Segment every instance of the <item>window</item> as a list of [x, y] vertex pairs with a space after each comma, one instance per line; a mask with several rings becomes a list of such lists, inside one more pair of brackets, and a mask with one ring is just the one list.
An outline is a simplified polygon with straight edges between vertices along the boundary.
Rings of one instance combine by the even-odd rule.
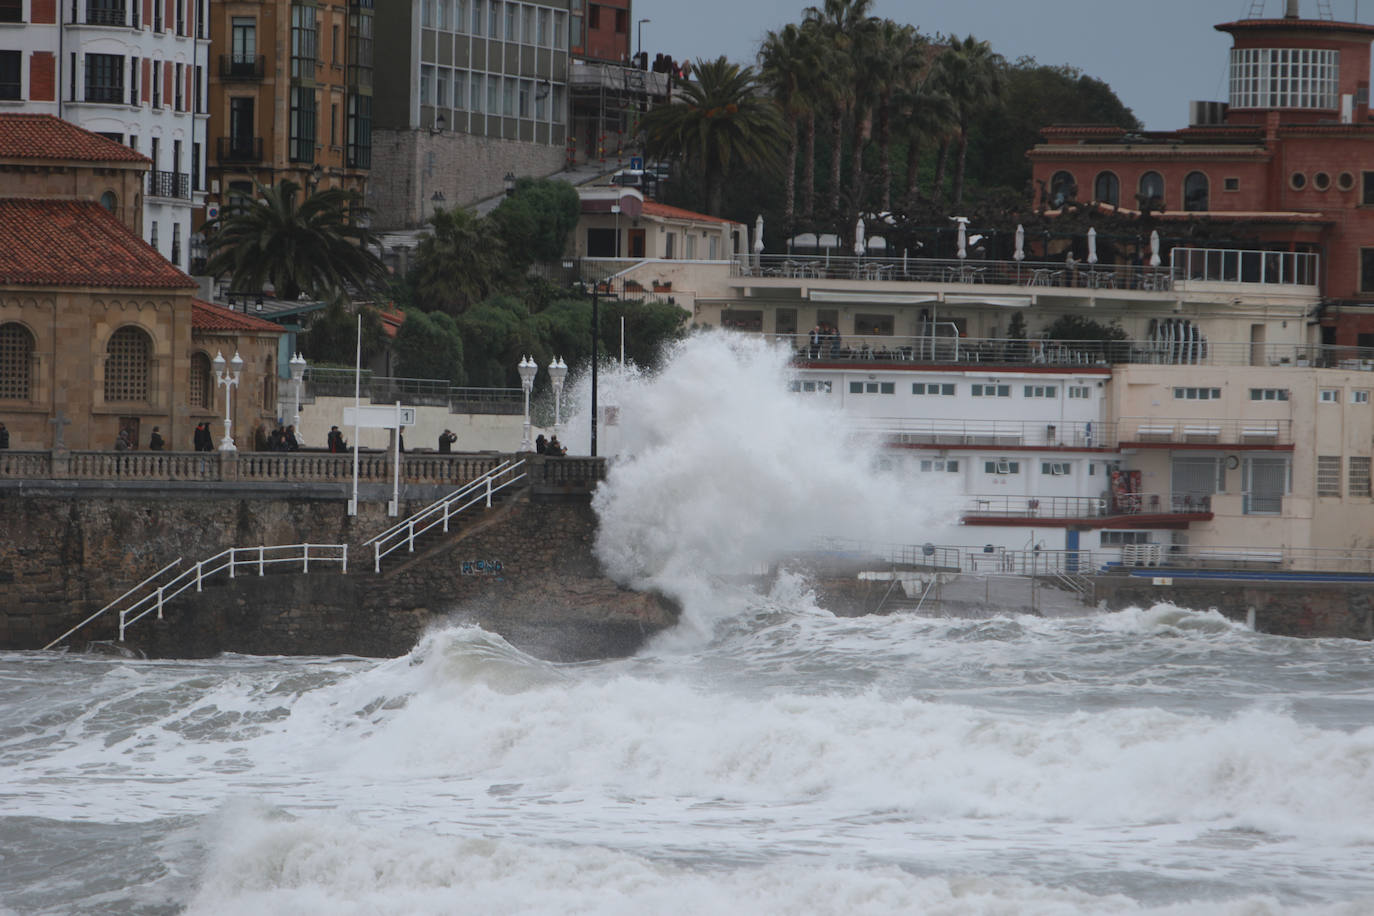
[[1024, 397], [1029, 398], [1057, 398], [1057, 386], [1031, 385], [1024, 386]]
[[1251, 401], [1289, 401], [1289, 391], [1286, 389], [1264, 389], [1252, 388], [1249, 392]]
[[852, 394], [876, 393], [885, 394], [895, 394], [895, 383], [889, 382], [867, 382], [851, 381], [849, 385], [849, 392]]
[[485, 78], [483, 74], [479, 73], [473, 73], [470, 84], [470, 100], [469, 104], [470, 110], [481, 113], [484, 110], [483, 105], [483, 89]]
[[371, 128], [372, 96], [350, 93], [348, 98], [349, 110], [348, 128], [349, 136], [347, 152], [350, 167], [370, 168]]
[[487, 90], [486, 111], [490, 114], [499, 115], [501, 111], [501, 77], [494, 75], [486, 76]]
[[550, 34], [551, 12], [548, 8], [540, 7], [538, 11], [536, 42], [539, 47], [548, 47], [550, 43]]
[[92, 102], [121, 103], [124, 97], [124, 58], [120, 55], [87, 53], [85, 57], [85, 101]]
[[1073, 399], [1088, 399], [1091, 395], [1091, 389], [1087, 386], [1068, 386], [1067, 391], [1068, 398]]
[[1077, 195], [1077, 186], [1072, 174], [1066, 171], [1058, 171], [1053, 174], [1050, 183], [1050, 198], [1049, 203], [1052, 208], [1060, 208], [1063, 204], [1075, 200]]
[[1299, 48], [1233, 48], [1230, 57], [1230, 78], [1229, 105], [1235, 109], [1258, 108], [1262, 109], [1289, 108], [1334, 110], [1338, 107], [1340, 51]]
[[1360, 497], [1369, 498], [1371, 494], [1371, 459], [1367, 457], [1349, 457], [1348, 462], [1348, 495], [1352, 497]]
[[1319, 402], [1324, 403], [1339, 403], [1339, 389], [1321, 389], [1319, 392]]
[[562, 11], [554, 11], [554, 29], [553, 38], [555, 50], [566, 50], [568, 45], [568, 27], [567, 14]]
[[1289, 181], [1290, 187], [1294, 190], [1301, 190], [1306, 187], [1307, 179], [1304, 173], [1295, 171], [1291, 173]]
[[918, 395], [955, 396], [956, 386], [951, 383], [913, 383], [912, 388], [912, 394]]
[[468, 0], [455, 0], [452, 19], [454, 31], [461, 33], [467, 31], [469, 14], [468, 5]]
[[1233, 177], [1226, 177], [1223, 181], [1223, 190], [1229, 192], [1238, 191], [1240, 186], [1240, 182], [1239, 178]]
[[420, 105], [429, 106], [434, 104], [435, 82], [435, 67], [431, 65], [423, 65], [421, 69], [420, 82]]
[[[533, 80], [521, 80], [519, 84], [518, 107], [518, 115], [522, 118], [530, 118], [532, 113], [531, 106], [533, 91]], [[693, 237], [688, 235], [689, 244], [686, 256], [689, 260], [695, 256], [690, 243]]]
[[1317, 496], [1337, 497], [1341, 496], [1341, 469], [1342, 461], [1340, 456], [1318, 456], [1316, 486]]
[[601, 7], [596, 4], [590, 4], [588, 10], [588, 28], [594, 30], [600, 28], [600, 19]]
[[315, 10], [313, 6], [293, 5], [291, 9], [292, 16], [291, 39], [291, 76], [295, 79], [314, 79], [317, 54], [317, 39]]
[[1151, 533], [1146, 531], [1133, 530], [1129, 531], [1125, 530], [1120, 531], [1104, 530], [1101, 532], [1100, 545], [1104, 547], [1111, 546], [1138, 545], [1153, 543], [1150, 539]]
[[423, 0], [421, 8], [421, 26], [427, 28], [432, 28], [434, 25], [434, 4], [435, 0]]
[[1207, 178], [1202, 172], [1195, 171], [1190, 173], [1185, 177], [1183, 186], [1185, 211], [1209, 211], [1209, 182]]
[[107, 190], [100, 196], [100, 203], [103, 208], [112, 213], [117, 209], [117, 198], [113, 191]]
[[1254, 457], [1244, 459], [1242, 467], [1243, 514], [1277, 515], [1282, 513], [1282, 497], [1291, 490], [1291, 466], [1287, 458], [1265, 458]]
[[1361, 201], [1361, 205], [1374, 205], [1374, 171], [1361, 171], [1362, 186]]
[[1068, 476], [1071, 472], [1071, 464], [1067, 462], [1042, 462], [1041, 469], [1041, 474], [1047, 476]]
[[1118, 177], [1113, 172], [1100, 172], [1094, 182], [1094, 200], [1115, 206], [1120, 204], [1120, 183]]
[[1173, 500], [1176, 508], [1189, 508], [1194, 504], [1200, 504], [1214, 494], [1225, 490], [1225, 466], [1223, 460], [1217, 457], [1200, 457], [1184, 456], [1173, 458], [1170, 465]]
[[0, 99], [11, 100], [21, 100], [22, 85], [21, 78], [22, 52], [17, 50], [2, 50], [0, 54]]
[[1351, 391], [1351, 404], [1366, 404], [1370, 403], [1370, 391], [1363, 389], [1357, 389]]
[[920, 463], [920, 470], [923, 472], [940, 472], [957, 473], [959, 470], [959, 460], [955, 459], [947, 459], [943, 460], [935, 459], [923, 459]]
[[1321, 191], [1325, 191], [1329, 189], [1330, 185], [1330, 177], [1328, 173], [1319, 171], [1313, 175], [1313, 185], [1316, 190]]
[[23, 0], [0, 0], [0, 22], [11, 23], [18, 23], [23, 22]]
[[1374, 292], [1374, 248], [1360, 248], [1360, 292]]
[[205, 352], [195, 352], [191, 358], [190, 374], [188, 391], [189, 403], [191, 407], [207, 410], [213, 407], [211, 398], [214, 388], [211, 373], [211, 360]]
[[34, 337], [25, 326], [13, 321], [0, 326], [0, 399], [13, 400], [29, 400], [31, 396], [31, 377], [35, 343]]
[[171, 263], [175, 266], [180, 266], [181, 262], [181, 226], [178, 222], [173, 224], [171, 247]]
[[455, 70], [453, 73], [453, 85], [452, 89], [453, 101], [454, 108], [464, 108], [468, 102], [467, 72], [462, 70]]
[[317, 134], [316, 123], [315, 89], [299, 86], [292, 86], [290, 90], [290, 127], [289, 156], [291, 161], [306, 162], [313, 161]]
[[516, 112], [515, 104], [517, 80], [513, 78], [505, 78], [502, 84], [502, 111], [505, 116], [509, 117], [513, 117]]
[[991, 397], [1010, 398], [1010, 385], [984, 384], [978, 384], [976, 383], [971, 386], [971, 393], [973, 397]]
[[251, 75], [256, 61], [256, 19], [251, 17], [233, 17], [231, 21], [231, 76]]
[[472, 25], [471, 30], [473, 35], [480, 36], [484, 35], [483, 24], [485, 5], [482, 0], [473, 0], [472, 7]]
[[104, 401], [109, 402], [145, 402], [149, 400], [149, 386], [151, 343], [147, 334], [141, 328], [126, 326], [118, 330], [111, 336], [107, 349], [105, 368]]
[[1193, 400], [1218, 400], [1221, 396], [1220, 388], [1174, 387], [1173, 392], [1174, 399]]
[[1349, 191], [1354, 188], [1355, 180], [1353, 174], [1347, 171], [1342, 171], [1337, 178], [1337, 186], [1342, 191]]
[[995, 461], [985, 461], [985, 466], [984, 471], [988, 474], [1001, 475], [1020, 474], [1019, 461], [1009, 461], [1002, 459]]
[[813, 381], [809, 380], [807, 381], [792, 381], [789, 387], [792, 392], [799, 392], [827, 394], [832, 393], [832, 382], [828, 380]]
[[503, 37], [501, 33], [502, 20], [501, 17], [501, 4], [500, 0], [490, 0], [488, 17], [489, 35], [493, 38], [499, 38]]
[[1139, 195], [1142, 206], [1157, 208], [1163, 206], [1165, 189], [1163, 177], [1157, 171], [1146, 171], [1139, 180]]
[[441, 67], [437, 69], [437, 76], [435, 96], [435, 104], [442, 108], [449, 107], [449, 86], [452, 72], [449, 68]]
[[183, 77], [183, 64], [178, 63], [174, 65], [174, 111], [181, 111], [185, 110], [184, 88], [185, 84]]
[[507, 3], [505, 9], [505, 39], [508, 41], [519, 41], [519, 30], [518, 21], [519, 9], [517, 4], [513, 3]]

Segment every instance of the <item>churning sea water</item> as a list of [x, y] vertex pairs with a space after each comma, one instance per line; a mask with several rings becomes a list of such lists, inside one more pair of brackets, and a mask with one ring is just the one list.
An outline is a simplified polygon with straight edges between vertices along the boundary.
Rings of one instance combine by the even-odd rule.
[[920, 543], [949, 522], [942, 495], [913, 492], [910, 483], [875, 472], [875, 454], [828, 434], [836, 418], [784, 391], [785, 356], [708, 337], [685, 346], [658, 377], [609, 379], [622, 418], [613, 435], [619, 459], [597, 498], [603, 563], [624, 582], [664, 589], [683, 602], [684, 622], [629, 659], [554, 665], [528, 656], [480, 628], [439, 626], [402, 659], [224, 657], [190, 662], [0, 652], [0, 912], [30, 914], [693, 914], [1366, 914], [1374, 911], [1374, 689], [1369, 643], [1260, 636], [1215, 614], [1165, 606], [1071, 618], [837, 618], [817, 606], [803, 579], [783, 573], [765, 596], [728, 584], [784, 547], [824, 533]]

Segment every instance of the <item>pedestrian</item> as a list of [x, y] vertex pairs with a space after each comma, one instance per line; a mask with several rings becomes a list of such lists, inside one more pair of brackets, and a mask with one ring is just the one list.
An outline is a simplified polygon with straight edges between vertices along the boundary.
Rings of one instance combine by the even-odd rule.
[[214, 451], [213, 439], [208, 427], [208, 423], [203, 421], [196, 426], [193, 437], [193, 445], [195, 451]]
[[285, 449], [288, 451], [295, 451], [300, 449], [300, 441], [296, 434], [294, 425], [287, 425], [284, 439]]
[[535, 443], [537, 454], [547, 454], [547, 441], [545, 436], [542, 433], [537, 436]]
[[327, 438], [327, 446], [329, 451], [335, 453], [341, 453], [347, 451], [347, 445], [342, 435], [337, 426], [332, 426]]
[[127, 430], [121, 429], [117, 437], [114, 447], [116, 451], [125, 451], [131, 449], [130, 437]]
[[445, 429], [441, 434], [438, 441], [438, 449], [439, 453], [447, 454], [452, 452], [452, 445], [456, 442], [457, 436], [448, 429]]
[[8, 449], [10, 446], [10, 436], [9, 432], [3, 423], [0, 423], [0, 449]]
[[559, 442], [555, 433], [549, 440], [546, 446], [546, 450], [545, 454], [551, 456], [562, 456], [566, 455], [566, 449]]
[[164, 439], [160, 434], [158, 426], [154, 426], [149, 439], [149, 449], [153, 451], [161, 451], [164, 447]]

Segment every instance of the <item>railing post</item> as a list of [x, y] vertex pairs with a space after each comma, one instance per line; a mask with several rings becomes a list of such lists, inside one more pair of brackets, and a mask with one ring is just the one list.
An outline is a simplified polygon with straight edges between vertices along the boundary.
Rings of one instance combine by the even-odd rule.
[[229, 578], [234, 580], [235, 576], [235, 572], [236, 554], [237, 548], [230, 548], [229, 553], [229, 562], [228, 566]]
[[380, 542], [376, 541], [374, 544], [374, 573], [380, 573], [380, 565], [381, 551]]
[[121, 610], [119, 616], [120, 616], [119, 631], [119, 641], [123, 643], [125, 636], [125, 632], [127, 612], [126, 610]]
[[261, 545], [258, 549], [258, 573], [261, 578], [265, 574], [265, 545]]
[[164, 587], [160, 585], [157, 590], [157, 619], [159, 620], [163, 619], [163, 607]]
[[195, 566], [196, 576], [196, 589], [197, 593], [202, 592], [202, 587], [203, 561], [198, 561]]
[[303, 545], [303, 573], [309, 573], [309, 562], [310, 556], [309, 551], [311, 546], [307, 543]]
[[492, 502], [492, 478], [489, 474], [486, 479], [486, 485], [485, 508], [491, 508]]
[[348, 570], [348, 544], [342, 544], [342, 558], [341, 563], [342, 567], [342, 571], [345, 575]]

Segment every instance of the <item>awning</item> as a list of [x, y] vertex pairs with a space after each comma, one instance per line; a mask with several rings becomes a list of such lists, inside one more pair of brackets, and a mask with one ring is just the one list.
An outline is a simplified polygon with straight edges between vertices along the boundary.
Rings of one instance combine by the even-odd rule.
[[903, 305], [909, 305], [939, 302], [938, 296], [927, 293], [890, 293], [862, 290], [831, 290], [811, 289], [808, 297], [810, 301], [832, 303], [861, 303]]
[[982, 304], [1013, 308], [1020, 308], [1032, 306], [1032, 298], [1028, 296], [988, 296], [953, 294], [946, 294], [943, 301], [947, 304]]

